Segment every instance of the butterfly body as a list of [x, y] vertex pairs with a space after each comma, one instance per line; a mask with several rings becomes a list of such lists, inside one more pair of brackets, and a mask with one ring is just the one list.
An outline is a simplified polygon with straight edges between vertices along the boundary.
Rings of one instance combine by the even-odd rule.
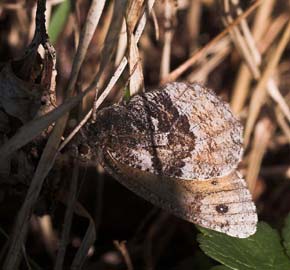
[[128, 188], [142, 197], [156, 205], [171, 212], [180, 217], [196, 224], [242, 238], [247, 237], [255, 232], [257, 220], [255, 208], [245, 182], [236, 170], [242, 155], [242, 127], [232, 114], [228, 105], [221, 100], [211, 91], [198, 84], [176, 83], [170, 83], [160, 89], [134, 96], [127, 104], [115, 105], [104, 109], [99, 112], [95, 123], [89, 126], [92, 141], [101, 162], [109, 173]]

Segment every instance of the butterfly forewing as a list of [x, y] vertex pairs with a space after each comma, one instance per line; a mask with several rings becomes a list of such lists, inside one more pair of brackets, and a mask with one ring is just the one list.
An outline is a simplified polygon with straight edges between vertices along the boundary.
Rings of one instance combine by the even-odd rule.
[[[206, 179], [213, 177], [225, 175], [235, 168], [240, 160], [242, 152], [242, 127], [232, 114], [227, 104], [222, 101], [212, 92], [197, 84], [172, 83], [165, 86], [164, 88], [133, 97], [127, 105], [115, 105], [101, 112], [96, 126], [100, 131], [102, 145], [110, 148], [113, 156], [121, 162], [145, 171], [183, 179]], [[109, 123], [109, 129], [104, 123]]]

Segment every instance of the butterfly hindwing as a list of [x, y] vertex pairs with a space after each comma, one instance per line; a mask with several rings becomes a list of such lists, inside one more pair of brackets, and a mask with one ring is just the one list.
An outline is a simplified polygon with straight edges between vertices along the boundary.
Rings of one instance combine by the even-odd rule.
[[255, 233], [256, 229], [257, 218], [256, 209], [245, 181], [237, 171], [233, 171], [228, 175], [224, 177], [219, 177], [201, 181], [196, 179], [190, 180], [185, 180], [160, 176], [131, 167], [125, 164], [121, 164], [107, 152], [104, 157], [106, 169], [120, 182], [132, 191], [147, 200], [165, 210], [168, 211], [181, 218], [207, 228], [222, 232], [234, 237], [245, 238]]

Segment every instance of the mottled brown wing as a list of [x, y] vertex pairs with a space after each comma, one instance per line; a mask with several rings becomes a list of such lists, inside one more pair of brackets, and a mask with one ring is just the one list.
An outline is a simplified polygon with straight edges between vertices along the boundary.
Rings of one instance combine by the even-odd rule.
[[249, 191], [244, 180], [236, 170], [226, 176], [219, 177], [201, 181], [196, 179], [192, 181], [158, 176], [154, 174], [137, 169], [121, 163], [113, 157], [108, 150], [103, 157], [106, 170], [110, 172], [115, 178], [129, 189], [150, 202], [168, 211], [181, 218], [207, 228], [228, 234], [228, 235], [240, 238], [245, 238], [255, 233], [256, 230], [257, 218], [256, 210]]
[[196, 224], [234, 236], [242, 238], [247, 237], [255, 232], [257, 220], [255, 208], [245, 182], [240, 176], [236, 170], [237, 165], [240, 160], [242, 152], [242, 127], [232, 114], [228, 105], [222, 101], [212, 92], [197, 84], [171, 83], [160, 89], [133, 97], [127, 105], [114, 105], [98, 112], [96, 123], [89, 126], [90, 135], [89, 141], [99, 155], [99, 159], [106, 169], [110, 173], [120, 182], [135, 193], [156, 205], [180, 217]]
[[121, 163], [127, 164], [132, 167], [159, 175], [187, 180], [198, 179], [206, 179], [226, 175], [236, 168], [242, 154], [242, 127], [232, 114], [228, 106], [211, 91], [198, 84], [176, 83], [170, 83], [161, 89], [134, 96], [127, 105], [114, 105], [101, 111], [98, 115], [97, 122], [92, 128], [99, 145], [104, 150], [109, 149], [112, 156]]

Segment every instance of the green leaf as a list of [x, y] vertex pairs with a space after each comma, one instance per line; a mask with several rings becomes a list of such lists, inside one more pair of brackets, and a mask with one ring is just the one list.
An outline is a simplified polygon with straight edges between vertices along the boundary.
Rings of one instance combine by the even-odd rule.
[[285, 224], [283, 229], [282, 232], [283, 240], [283, 244], [286, 250], [287, 255], [290, 257], [290, 213], [289, 213], [285, 220]]
[[[202, 251], [198, 250], [194, 250], [193, 254], [185, 258], [179, 262], [172, 268], [170, 268], [170, 270], [174, 270], [189, 269], [193, 270], [196, 269], [208, 270], [212, 267], [216, 265], [216, 262], [214, 261], [203, 253]], [[189, 267], [190, 265], [190, 269]]]
[[70, 0], [66, 0], [60, 4], [53, 13], [51, 20], [49, 25], [48, 32], [49, 37], [52, 44], [55, 44], [59, 35], [62, 31], [67, 20], [70, 10]]
[[193, 260], [191, 264], [193, 268], [191, 269], [209, 269], [215, 265], [214, 261], [212, 260], [202, 252], [200, 251], [196, 251], [194, 255]]
[[[35, 262], [29, 257], [28, 256], [28, 261], [30, 265], [30, 268], [28, 269], [39, 270], [43, 270], [43, 268], [42, 268]], [[7, 239], [9, 239], [9, 235], [0, 227], [0, 235], [2, 235]], [[0, 251], [3, 252], [3, 250]]]
[[228, 270], [232, 269], [222, 265], [217, 265], [219, 266], [215, 266], [211, 268], [209, 269], [211, 270]]
[[199, 227], [202, 234], [198, 234], [198, 241], [202, 250], [209, 256], [223, 264], [231, 269], [240, 270], [290, 270], [290, 260], [285, 254], [278, 232], [270, 227], [267, 223], [259, 222], [256, 234], [248, 238], [240, 239], [228, 236], [227, 235]]
[[130, 91], [128, 87], [127, 86], [124, 90], [124, 99], [127, 103], [130, 99], [132, 97], [130, 95]]

